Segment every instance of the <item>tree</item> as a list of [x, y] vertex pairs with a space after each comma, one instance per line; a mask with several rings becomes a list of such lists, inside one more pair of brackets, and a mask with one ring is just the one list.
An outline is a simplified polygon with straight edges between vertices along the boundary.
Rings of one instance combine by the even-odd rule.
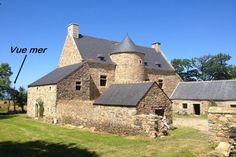
[[236, 79], [236, 66], [230, 66], [229, 69], [231, 78], [234, 79]]
[[193, 66], [193, 62], [195, 62], [195, 61], [193, 58], [192, 60], [188, 59], [173, 59], [171, 62], [176, 71], [184, 81], [196, 81], [198, 77], [199, 74], [197, 69]]
[[22, 112], [26, 112], [24, 110], [24, 105], [26, 105], [27, 101], [27, 93], [23, 87], [19, 87], [19, 88], [16, 95], [16, 101], [19, 107], [21, 107]]
[[220, 80], [236, 78], [236, 73], [235, 66], [230, 65], [229, 66], [227, 62], [231, 59], [231, 56], [227, 54], [221, 53], [214, 55], [205, 55], [198, 58], [186, 59], [174, 59], [172, 60], [172, 64], [176, 71], [181, 77], [184, 81], [189, 81], [204, 80], [202, 81], [211, 80]]
[[12, 74], [11, 68], [10, 68], [9, 64], [5, 63], [1, 63], [3, 64], [0, 64], [0, 98], [2, 99], [8, 94], [6, 93], [7, 91], [10, 87], [11, 81], [10, 82], [10, 77]]
[[208, 55], [197, 58], [195, 58], [194, 66], [198, 69], [200, 76], [199, 74], [199, 79], [202, 80], [224, 80], [231, 79], [230, 72], [230, 66], [227, 62], [231, 59], [231, 56], [227, 54], [221, 53], [214, 55]]

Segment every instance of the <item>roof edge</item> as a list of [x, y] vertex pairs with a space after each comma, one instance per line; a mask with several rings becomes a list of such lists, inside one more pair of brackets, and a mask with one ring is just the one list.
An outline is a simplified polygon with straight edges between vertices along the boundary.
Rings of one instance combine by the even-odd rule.
[[[81, 62], [81, 64], [81, 66], [80, 66], [71, 72], [67, 75], [63, 77], [59, 80], [57, 81], [59, 82], [54, 83], [46, 84], [48, 83], [44, 84], [36, 85], [32, 85], [32, 84], [42, 78], [42, 77], [38, 79], [32, 83], [27, 86], [30, 87], [34, 87], [41, 86], [52, 85], [56, 85], [62, 80], [69, 76], [69, 75], [73, 73], [77, 70], [83, 67], [84, 64], [87, 63], [86, 60], [85, 62]], [[75, 65], [75, 64], [70, 64], [72, 65], [68, 65], [68, 66]], [[50, 72], [45, 75], [43, 77], [50, 73]], [[76, 64], [80, 64], [80, 63], [76, 63]], [[63, 68], [63, 67], [59, 67], [62, 68]], [[63, 66], [65, 67], [67, 66]], [[56, 69], [58, 69], [57, 67]]]

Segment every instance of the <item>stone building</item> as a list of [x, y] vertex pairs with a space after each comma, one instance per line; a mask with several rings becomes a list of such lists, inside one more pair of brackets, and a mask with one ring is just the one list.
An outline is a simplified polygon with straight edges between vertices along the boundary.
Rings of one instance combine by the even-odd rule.
[[[236, 124], [236, 109], [234, 108], [215, 107], [210, 107], [208, 111], [208, 130], [209, 140], [209, 144], [217, 145], [221, 142], [229, 142], [234, 138], [235, 140], [236, 132], [235, 128]], [[234, 126], [234, 129], [231, 127]]]
[[48, 119], [53, 119], [57, 118], [60, 122], [66, 121], [75, 124], [91, 127], [95, 127], [96, 129], [115, 133], [136, 134], [146, 134], [151, 135], [159, 133], [157, 125], [161, 117], [166, 116], [168, 124], [172, 123], [172, 109], [169, 97], [181, 79], [175, 72], [173, 68], [160, 49], [160, 43], [153, 43], [150, 48], [142, 46], [135, 45], [128, 35], [120, 42], [79, 34], [79, 27], [76, 23], [68, 26], [68, 33], [57, 68], [53, 71], [29, 85], [28, 94], [28, 103], [27, 114], [32, 117], [38, 117], [40, 109], [39, 100], [43, 103], [44, 117]]
[[170, 98], [173, 102], [173, 110], [175, 113], [186, 114], [196, 114], [194, 115], [206, 114], [210, 106], [215, 106], [227, 108], [236, 108], [236, 80], [220, 80], [216, 81], [210, 81], [188, 82], [180, 82], [174, 91]]

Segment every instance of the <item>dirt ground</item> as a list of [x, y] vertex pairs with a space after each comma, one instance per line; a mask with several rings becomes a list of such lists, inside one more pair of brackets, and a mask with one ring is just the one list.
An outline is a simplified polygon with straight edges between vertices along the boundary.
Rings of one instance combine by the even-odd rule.
[[177, 127], [180, 126], [189, 127], [197, 129], [206, 133], [207, 133], [208, 129], [208, 123], [207, 119], [191, 118], [175, 118], [173, 122], [173, 125]]

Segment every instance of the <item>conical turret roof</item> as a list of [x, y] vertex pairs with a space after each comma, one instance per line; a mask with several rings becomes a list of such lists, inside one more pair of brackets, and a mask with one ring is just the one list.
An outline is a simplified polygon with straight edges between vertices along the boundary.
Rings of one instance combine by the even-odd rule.
[[132, 40], [127, 34], [119, 45], [117, 45], [117, 46], [111, 53], [111, 54], [123, 52], [133, 52], [142, 53], [135, 44]]

